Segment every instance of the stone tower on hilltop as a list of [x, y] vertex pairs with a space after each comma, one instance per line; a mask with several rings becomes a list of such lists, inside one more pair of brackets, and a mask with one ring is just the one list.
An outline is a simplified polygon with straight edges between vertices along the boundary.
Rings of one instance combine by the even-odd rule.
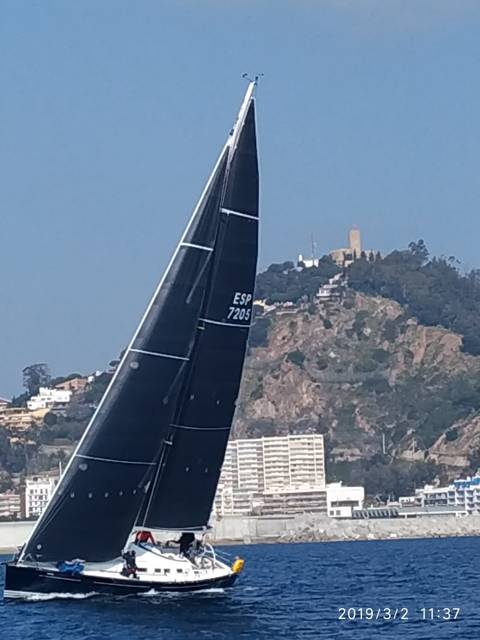
[[349, 230], [349, 247], [352, 254], [356, 254], [357, 257], [360, 257], [362, 249], [361, 246], [361, 234], [360, 229], [355, 227]]

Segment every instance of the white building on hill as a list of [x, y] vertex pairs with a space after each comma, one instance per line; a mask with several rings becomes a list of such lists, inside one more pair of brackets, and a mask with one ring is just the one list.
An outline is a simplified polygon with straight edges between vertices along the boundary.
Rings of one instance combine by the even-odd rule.
[[40, 387], [37, 395], [31, 397], [27, 402], [27, 406], [29, 410], [34, 411], [38, 409], [45, 409], [53, 406], [56, 404], [65, 404], [70, 402], [72, 393], [71, 390], [52, 388]]

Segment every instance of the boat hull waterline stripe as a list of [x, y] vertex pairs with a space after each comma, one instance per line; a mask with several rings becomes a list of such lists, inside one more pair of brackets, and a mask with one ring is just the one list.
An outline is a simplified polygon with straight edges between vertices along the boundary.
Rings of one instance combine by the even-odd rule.
[[156, 462], [135, 461], [131, 461], [119, 459], [112, 459], [100, 457], [90, 456], [89, 455], [77, 454], [75, 457], [84, 459], [89, 460], [102, 462], [123, 464], [136, 465], [151, 466], [155, 466]]
[[230, 323], [222, 321], [218, 321], [204, 318], [199, 318], [199, 321], [209, 324], [241, 328], [250, 328], [250, 323]]
[[251, 220], [258, 221], [259, 220], [257, 216], [252, 215], [237, 211], [225, 208], [221, 208], [221, 212], [226, 214], [229, 215], [234, 215], [240, 217], [246, 218]]
[[189, 357], [175, 355], [156, 352], [134, 348], [130, 348], [129, 351], [146, 355], [161, 357], [185, 361], [189, 361]]

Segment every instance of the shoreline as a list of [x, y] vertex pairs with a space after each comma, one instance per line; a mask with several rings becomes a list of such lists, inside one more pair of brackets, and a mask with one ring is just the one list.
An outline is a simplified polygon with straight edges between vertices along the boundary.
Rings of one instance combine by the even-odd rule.
[[[226, 516], [215, 523], [212, 529], [207, 535], [207, 541], [216, 546], [229, 546], [255, 544], [274, 544], [319, 542], [342, 542], [469, 537], [480, 537], [480, 515], [472, 515], [464, 517], [448, 516], [434, 516], [411, 518], [349, 520], [345, 519], [339, 520], [309, 513], [293, 516]], [[35, 522], [16, 522], [0, 523], [0, 555], [13, 555], [28, 537]]]
[[[371, 537], [347, 538], [342, 537], [318, 539], [297, 539], [293, 540], [281, 538], [256, 538], [248, 541], [242, 540], [215, 540], [212, 544], [216, 547], [245, 546], [260, 544], [317, 544], [324, 543], [328, 544], [332, 543], [347, 542], [351, 543], [358, 542], [392, 541], [415, 540], [443, 539], [452, 538], [480, 537], [480, 531], [476, 533], [458, 533], [432, 535], [396, 536]], [[0, 548], [0, 556], [5, 556], [14, 555], [18, 549], [13, 547]]]

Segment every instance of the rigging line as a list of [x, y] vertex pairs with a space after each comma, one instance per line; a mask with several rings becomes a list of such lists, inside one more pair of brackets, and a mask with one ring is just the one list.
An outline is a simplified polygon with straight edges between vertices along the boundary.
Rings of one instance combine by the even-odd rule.
[[90, 460], [102, 462], [115, 463], [135, 465], [151, 466], [155, 466], [155, 462], [135, 461], [131, 461], [119, 459], [113, 459], [100, 457], [78, 454], [74, 457]]
[[230, 171], [234, 155], [237, 149], [238, 143], [243, 129], [250, 104], [253, 100], [253, 95], [255, 86], [255, 82], [250, 82], [248, 86], [235, 123], [229, 137], [228, 144], [229, 147], [225, 177], [222, 196], [222, 201], [224, 200], [227, 190], [228, 183], [230, 176]]
[[[142, 527], [145, 527], [152, 503], [156, 490], [158, 483], [159, 477], [162, 470], [164, 460], [169, 447], [161, 446], [158, 461], [155, 463], [156, 467], [152, 482], [149, 488], [148, 494], [148, 499], [143, 516]], [[143, 501], [136, 516], [135, 522], [141, 513], [143, 505]]]
[[150, 351], [136, 348], [130, 348], [128, 351], [142, 354], [173, 359], [184, 361], [189, 361], [189, 357], [181, 356], [176, 355]]
[[46, 508], [43, 513], [36, 522], [28, 537], [19, 557], [19, 562], [23, 559], [32, 540], [42, 524], [49, 523], [48, 515], [49, 507], [62, 485], [62, 481], [66, 477], [77, 451], [80, 451], [83, 444], [102, 407], [123, 367], [128, 353], [138, 336], [142, 327], [150, 312], [180, 250], [181, 243], [184, 242], [206, 196], [213, 183], [213, 179], [226, 153], [230, 152], [230, 140], [227, 140], [220, 153], [199, 199], [193, 211], [189, 221], [173, 254], [136, 329], [126, 350], [112, 378], [76, 447], [75, 451], [68, 462], [61, 477], [52, 494]]
[[196, 278], [185, 300], [186, 304], [190, 304], [192, 300], [194, 294], [207, 268], [210, 263], [210, 254], [204, 261], [202, 266], [198, 273]]
[[256, 216], [238, 211], [222, 207], [221, 212], [228, 215], [232, 215], [241, 217], [253, 220], [258, 222], [259, 220], [258, 216]]

